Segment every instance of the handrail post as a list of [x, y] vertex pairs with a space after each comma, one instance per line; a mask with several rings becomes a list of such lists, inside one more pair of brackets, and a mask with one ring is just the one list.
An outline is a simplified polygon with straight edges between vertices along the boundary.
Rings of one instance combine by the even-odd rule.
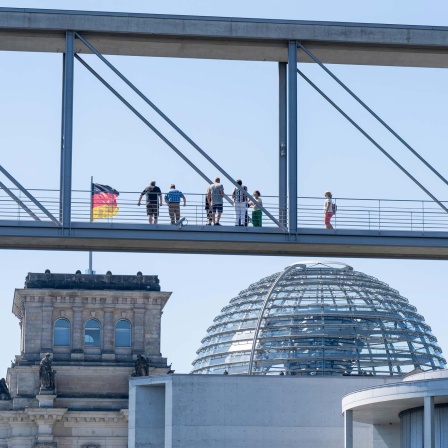
[[425, 229], [425, 214], [424, 201], [422, 201], [422, 230], [424, 233]]
[[379, 198], [378, 203], [378, 222], [379, 230], [381, 230], [381, 201]]

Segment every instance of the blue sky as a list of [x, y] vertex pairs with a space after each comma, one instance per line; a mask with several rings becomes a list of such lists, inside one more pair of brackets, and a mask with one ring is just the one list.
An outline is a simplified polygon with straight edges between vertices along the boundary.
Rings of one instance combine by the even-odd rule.
[[[268, 63], [117, 57], [109, 57], [111, 61], [229, 172], [243, 179], [250, 189], [260, 189], [263, 194], [277, 194], [277, 161], [277, 64]], [[179, 372], [187, 372], [208, 326], [223, 306], [249, 284], [296, 261], [295, 257], [270, 257], [99, 253], [94, 255], [94, 268], [99, 273], [134, 274], [138, 271], [159, 275], [162, 289], [174, 292], [163, 314], [162, 352]], [[77, 63], [75, 75], [75, 94], [73, 185], [75, 189], [88, 189], [90, 177], [124, 191], [139, 191], [154, 177], [162, 187], [174, 182], [184, 191], [202, 193], [205, 183]], [[61, 55], [2, 52], [0, 56], [0, 144], [1, 164], [28, 188], [58, 188], [59, 163]], [[329, 188], [339, 197], [426, 199], [424, 195], [299, 78], [299, 196], [320, 196]], [[8, 1], [0, 0], [0, 7], [70, 9], [201, 15], [410, 24], [415, 25], [446, 25], [448, 5], [441, 1], [321, 1], [307, 2], [287, 1], [126, 1]], [[332, 70], [424, 156], [445, 175], [446, 160], [447, 70], [351, 66], [331, 66]], [[445, 315], [447, 261], [354, 260], [341, 259], [358, 270], [381, 279], [400, 291], [427, 319], [444, 350], [448, 355], [448, 332]], [[0, 255], [0, 334], [2, 341], [0, 356], [0, 377], [5, 376], [9, 360], [19, 353], [19, 328], [17, 319], [10, 313], [14, 288], [21, 287], [27, 272], [73, 272], [87, 269], [87, 253], [1, 250]], [[300, 68], [365, 125], [431, 189], [442, 199], [447, 199], [447, 187], [434, 180], [382, 131], [316, 67], [308, 64]], [[99, 71], [116, 82], [92, 56], [85, 56]], [[210, 177], [215, 177], [215, 170], [192, 155]]]

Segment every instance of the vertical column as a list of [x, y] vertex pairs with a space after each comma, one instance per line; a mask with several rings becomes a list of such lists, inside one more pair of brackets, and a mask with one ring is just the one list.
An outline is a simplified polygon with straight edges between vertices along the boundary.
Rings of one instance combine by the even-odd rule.
[[105, 307], [104, 310], [104, 323], [103, 336], [104, 340], [103, 341], [103, 352], [108, 354], [113, 353], [114, 349], [114, 331], [113, 312], [113, 308]]
[[61, 179], [60, 183], [61, 187], [60, 198], [62, 213], [62, 223], [64, 227], [69, 227], [71, 220], [71, 197], [72, 175], [72, 151], [73, 129], [73, 103], [74, 81], [74, 41], [75, 39], [73, 31], [66, 31], [66, 48], [64, 60], [63, 81], [63, 109], [62, 113], [61, 166]]
[[82, 304], [78, 305], [74, 305], [73, 308], [72, 338], [72, 359], [83, 359], [83, 351], [84, 343], [83, 345], [84, 327], [84, 323], [82, 317], [83, 308]]
[[134, 353], [140, 354], [144, 353], [145, 326], [145, 308], [142, 306], [137, 306], [133, 309], [135, 310], [133, 324], [132, 345]]
[[152, 298], [150, 302], [146, 304], [145, 318], [144, 341], [144, 352], [152, 357], [160, 356], [160, 352], [161, 322], [161, 305], [157, 303], [157, 298]]
[[288, 127], [288, 147], [289, 177], [289, 227], [290, 233], [297, 233], [297, 145], [297, 60], [297, 41], [290, 41], [288, 48]]
[[352, 410], [348, 410], [344, 412], [344, 448], [353, 448], [353, 412]]
[[287, 226], [287, 189], [288, 185], [287, 170], [287, 64], [281, 61], [279, 64], [279, 220], [282, 225]]
[[47, 352], [52, 352], [53, 342], [53, 327], [52, 316], [53, 308], [52, 303], [43, 303], [42, 308], [42, 322], [41, 345], [41, 357]]
[[434, 402], [434, 396], [425, 396], [424, 399], [424, 445], [423, 443], [424, 448], [435, 448], [435, 435]]
[[64, 167], [64, 129], [65, 107], [65, 59], [66, 61], [65, 53], [61, 56], [63, 57], [62, 66], [62, 88], [61, 101], [62, 105], [61, 112], [61, 133], [60, 146], [61, 150], [60, 165], [60, 196], [59, 215], [59, 219], [62, 223], [62, 201], [63, 181], [63, 177], [62, 175]]

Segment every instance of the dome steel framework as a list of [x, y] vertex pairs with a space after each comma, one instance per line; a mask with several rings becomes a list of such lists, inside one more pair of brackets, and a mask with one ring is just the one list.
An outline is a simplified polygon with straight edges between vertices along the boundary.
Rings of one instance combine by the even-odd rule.
[[241, 292], [225, 307], [210, 326], [194, 361], [192, 374], [259, 374], [316, 375], [402, 375], [419, 368], [424, 371], [445, 368], [446, 362], [431, 330], [414, 306], [396, 290], [375, 278], [354, 270], [346, 264], [331, 261], [294, 263], [282, 272], [262, 279]]

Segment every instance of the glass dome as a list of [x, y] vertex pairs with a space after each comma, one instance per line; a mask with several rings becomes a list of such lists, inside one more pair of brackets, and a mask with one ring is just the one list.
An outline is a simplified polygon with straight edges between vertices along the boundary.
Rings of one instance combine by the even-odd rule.
[[331, 261], [294, 263], [281, 272], [262, 279], [241, 292], [225, 307], [210, 326], [194, 361], [192, 374], [237, 374], [336, 375], [402, 375], [419, 368], [424, 371], [445, 368], [446, 362], [431, 330], [414, 306], [396, 290], [375, 278], [354, 270], [346, 264]]

